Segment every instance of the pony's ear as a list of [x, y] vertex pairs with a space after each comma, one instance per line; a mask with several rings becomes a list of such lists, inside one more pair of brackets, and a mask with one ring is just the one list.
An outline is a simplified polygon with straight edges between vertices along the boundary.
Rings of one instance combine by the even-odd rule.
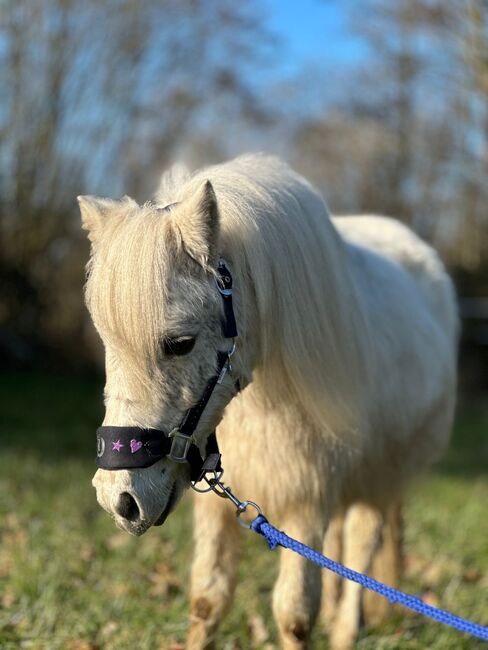
[[185, 251], [204, 268], [213, 265], [218, 255], [219, 233], [219, 216], [216, 196], [211, 183], [208, 179], [199, 186], [197, 190], [190, 196], [182, 201], [172, 217], [173, 224], [178, 228]]
[[96, 240], [105, 220], [107, 219], [108, 215], [116, 212], [116, 209], [125, 204], [131, 203], [137, 205], [130, 197], [126, 196], [120, 201], [86, 195], [77, 197], [80, 209], [82, 220], [82, 228], [88, 231], [88, 237], [92, 243]]

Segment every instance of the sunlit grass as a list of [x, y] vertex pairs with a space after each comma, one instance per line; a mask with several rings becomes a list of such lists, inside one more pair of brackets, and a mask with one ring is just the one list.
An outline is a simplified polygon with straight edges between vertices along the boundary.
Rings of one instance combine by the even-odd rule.
[[[187, 592], [191, 554], [191, 499], [186, 499], [162, 528], [152, 530], [139, 540], [117, 530], [107, 515], [97, 506], [92, 486], [94, 430], [101, 416], [99, 384], [91, 380], [16, 375], [0, 377], [1, 443], [0, 472], [0, 649], [80, 650], [179, 649], [185, 637], [188, 611]], [[478, 409], [460, 419], [449, 456], [431, 475], [412, 488], [406, 511], [406, 547], [409, 565], [404, 586], [411, 592], [424, 594], [431, 602], [483, 623], [488, 624], [488, 473], [488, 413]], [[221, 628], [218, 648], [276, 648], [276, 635], [270, 609], [270, 593], [277, 570], [277, 553], [268, 552], [264, 541], [250, 534], [245, 539], [235, 606]], [[359, 649], [434, 648], [439, 650], [481, 648], [483, 644], [403, 611], [383, 627], [361, 634]], [[317, 627], [313, 648], [327, 648], [326, 636]]]

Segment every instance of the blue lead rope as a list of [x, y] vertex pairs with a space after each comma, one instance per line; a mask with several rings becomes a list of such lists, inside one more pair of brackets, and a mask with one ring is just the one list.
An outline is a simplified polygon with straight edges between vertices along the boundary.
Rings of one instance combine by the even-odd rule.
[[431, 618], [439, 622], [483, 640], [488, 641], [488, 628], [461, 618], [446, 611], [427, 604], [417, 597], [407, 594], [367, 576], [350, 569], [341, 564], [326, 557], [309, 547], [291, 538], [271, 525], [263, 515], [258, 515], [249, 526], [253, 531], [264, 536], [271, 550], [275, 549], [278, 545], [293, 551], [323, 568], [329, 569], [342, 577], [352, 581], [387, 598], [393, 604], [398, 603], [418, 613]]

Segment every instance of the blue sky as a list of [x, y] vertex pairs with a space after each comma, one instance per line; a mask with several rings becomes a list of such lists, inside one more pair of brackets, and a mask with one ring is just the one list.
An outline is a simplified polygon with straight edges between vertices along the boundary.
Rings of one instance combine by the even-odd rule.
[[352, 5], [346, 0], [267, 0], [265, 7], [268, 27], [282, 40], [283, 57], [278, 70], [285, 76], [292, 75], [309, 64], [318, 64], [322, 63], [327, 65], [355, 63], [364, 54], [364, 47], [354, 35], [349, 24], [348, 7]]

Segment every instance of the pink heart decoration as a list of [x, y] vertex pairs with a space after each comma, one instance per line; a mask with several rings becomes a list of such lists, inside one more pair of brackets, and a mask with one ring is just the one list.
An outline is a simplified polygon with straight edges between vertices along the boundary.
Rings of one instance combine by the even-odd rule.
[[142, 448], [143, 444], [141, 441], [133, 439], [130, 440], [130, 445], [131, 453], [135, 453]]

